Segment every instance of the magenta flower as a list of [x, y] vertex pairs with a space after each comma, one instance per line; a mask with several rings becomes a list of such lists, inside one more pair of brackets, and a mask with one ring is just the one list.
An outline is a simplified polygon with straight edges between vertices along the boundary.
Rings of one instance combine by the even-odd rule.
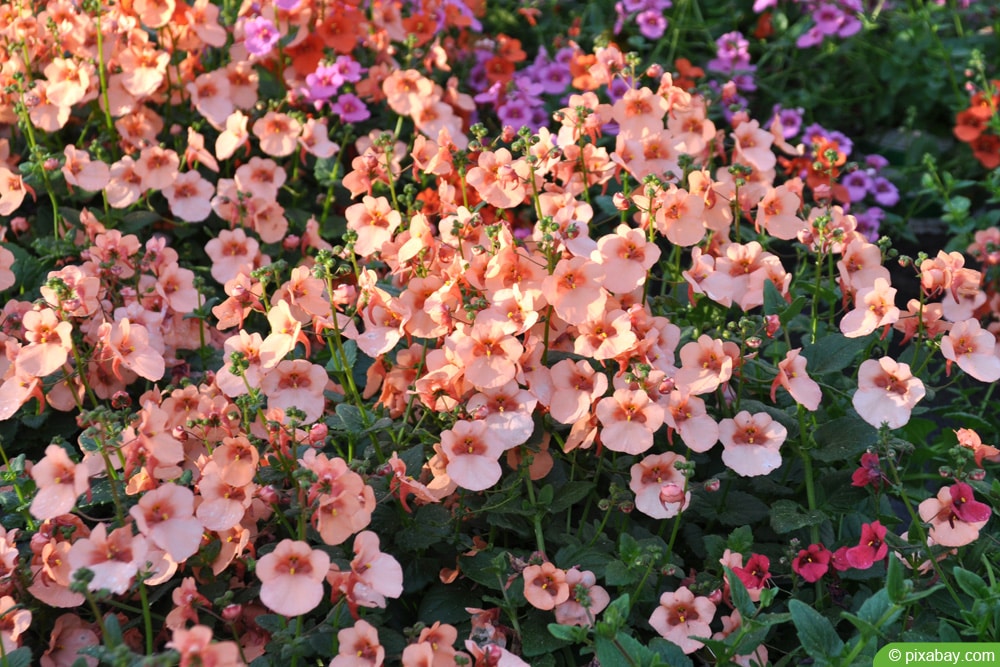
[[354, 94], [346, 93], [339, 96], [336, 102], [331, 105], [331, 111], [340, 116], [341, 121], [345, 123], [355, 123], [363, 121], [369, 118], [371, 114], [364, 102]]
[[256, 56], [263, 56], [270, 52], [280, 38], [280, 33], [274, 24], [266, 18], [258, 16], [247, 20], [244, 24], [245, 45], [249, 53]]

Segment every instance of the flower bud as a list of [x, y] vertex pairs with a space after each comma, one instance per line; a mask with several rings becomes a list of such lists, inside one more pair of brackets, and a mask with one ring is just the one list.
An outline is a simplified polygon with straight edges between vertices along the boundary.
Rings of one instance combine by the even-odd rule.
[[234, 622], [242, 615], [243, 609], [242, 605], [238, 604], [231, 604], [222, 609], [222, 617], [229, 622]]
[[706, 492], [712, 493], [716, 492], [720, 489], [721, 483], [719, 479], [714, 478], [704, 482], [703, 487]]
[[665, 505], [679, 503], [683, 501], [685, 497], [684, 489], [680, 486], [674, 483], [668, 483], [662, 485], [659, 492], [659, 498], [661, 503]]

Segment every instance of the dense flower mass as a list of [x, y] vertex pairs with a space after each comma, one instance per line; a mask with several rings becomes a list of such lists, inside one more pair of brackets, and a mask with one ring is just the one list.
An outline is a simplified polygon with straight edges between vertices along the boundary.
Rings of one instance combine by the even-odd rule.
[[[281, 0], [235, 3], [206, 0], [17, 0], [0, 7], [0, 508], [0, 655], [12, 664], [330, 665], [336, 667], [491, 665], [659, 664], [833, 662], [889, 638], [984, 631], [950, 610], [984, 604], [989, 585], [971, 570], [995, 556], [991, 527], [997, 417], [988, 410], [1000, 371], [1000, 234], [987, 207], [1000, 199], [1000, 180], [985, 177], [977, 200], [954, 194], [977, 183], [940, 172], [930, 156], [915, 187], [908, 158], [861, 129], [808, 87], [823, 67], [775, 98], [787, 62], [840, 57], [821, 43], [861, 44], [908, 10], [838, 0], [748, 3], [742, 11], [659, 0], [605, 0], [574, 13], [501, 0]], [[974, 52], [953, 133], [985, 167], [996, 166], [997, 84], [981, 52]], [[882, 232], [899, 225], [917, 191], [938, 196], [956, 237], [946, 248], [902, 254]], [[929, 7], [901, 35], [941, 29], [942, 13]], [[841, 654], [792, 637], [845, 634]], [[945, 479], [935, 497], [925, 484], [934, 469]], [[846, 608], [864, 622], [831, 625]], [[916, 117], [892, 118], [891, 128], [915, 128]]]

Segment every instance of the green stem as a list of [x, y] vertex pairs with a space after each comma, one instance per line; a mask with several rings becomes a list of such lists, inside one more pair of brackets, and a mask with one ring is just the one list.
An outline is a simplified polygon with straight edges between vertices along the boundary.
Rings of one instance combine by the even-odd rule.
[[147, 589], [145, 582], [140, 582], [139, 587], [140, 595], [142, 606], [142, 614], [144, 623], [146, 650], [146, 656], [152, 656], [154, 652], [154, 641], [153, 628]]

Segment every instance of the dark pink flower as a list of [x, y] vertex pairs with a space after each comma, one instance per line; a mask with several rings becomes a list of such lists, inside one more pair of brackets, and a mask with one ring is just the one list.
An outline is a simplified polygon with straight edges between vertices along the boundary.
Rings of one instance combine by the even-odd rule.
[[869, 568], [877, 561], [884, 559], [888, 552], [888, 546], [883, 542], [886, 534], [886, 529], [878, 520], [869, 524], [863, 524], [861, 538], [857, 546], [847, 549], [845, 556], [847, 562], [851, 567], [864, 570]]

